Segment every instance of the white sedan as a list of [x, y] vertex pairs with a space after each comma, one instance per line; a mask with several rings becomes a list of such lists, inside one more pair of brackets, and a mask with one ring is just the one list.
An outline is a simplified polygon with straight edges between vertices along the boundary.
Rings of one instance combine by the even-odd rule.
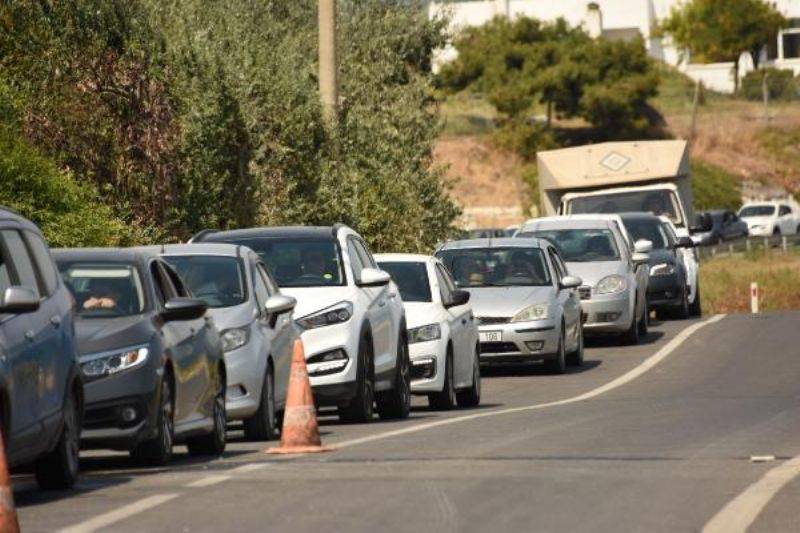
[[389, 273], [398, 287], [405, 307], [408, 331], [412, 377], [411, 390], [413, 394], [427, 395], [432, 409], [450, 409], [457, 405], [461, 407], [473, 407], [479, 405], [481, 392], [478, 330], [469, 301], [469, 292], [457, 289], [450, 273], [439, 260], [431, 256], [410, 254], [377, 254], [376, 259], [381, 269]]

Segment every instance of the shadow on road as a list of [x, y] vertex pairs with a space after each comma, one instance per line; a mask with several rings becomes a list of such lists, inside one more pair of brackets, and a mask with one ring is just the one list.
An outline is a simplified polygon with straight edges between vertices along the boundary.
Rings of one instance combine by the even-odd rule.
[[[617, 335], [598, 335], [585, 338], [585, 344], [586, 348], [597, 348], [616, 347], [623, 348], [627, 347]], [[661, 331], [656, 331], [650, 330], [647, 335], [639, 340], [639, 345], [649, 345], [654, 343], [664, 337], [665, 333]]]
[[[534, 376], [539, 375], [544, 376], [553, 375], [543, 363], [518, 363], [520, 364], [497, 365], [482, 367], [481, 372], [482, 378], [497, 378]], [[567, 366], [565, 375], [578, 374], [594, 369], [602, 364], [602, 360], [584, 360], [583, 365], [579, 366]]]
[[14, 489], [14, 500], [17, 508], [32, 507], [45, 504], [64, 499], [71, 498], [131, 482], [134, 476], [128, 474], [116, 476], [90, 477], [82, 477], [74, 488], [69, 490], [47, 491], [39, 489], [32, 475], [26, 475], [14, 476], [12, 482]]

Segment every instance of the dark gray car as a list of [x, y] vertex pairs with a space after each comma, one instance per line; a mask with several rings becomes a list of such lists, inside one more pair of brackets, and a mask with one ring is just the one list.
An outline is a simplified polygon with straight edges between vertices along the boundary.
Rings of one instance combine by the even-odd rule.
[[193, 455], [219, 455], [224, 451], [226, 440], [225, 396], [226, 390], [226, 372], [220, 338], [212, 319], [206, 313], [207, 303], [193, 298], [175, 271], [155, 253], [133, 249], [72, 249], [53, 252], [63, 279], [75, 298], [77, 309], [77, 334], [81, 372], [85, 383], [86, 406], [81, 440], [83, 447], [130, 450], [134, 458], [145, 464], [164, 464], [170, 459], [174, 442], [185, 442]]

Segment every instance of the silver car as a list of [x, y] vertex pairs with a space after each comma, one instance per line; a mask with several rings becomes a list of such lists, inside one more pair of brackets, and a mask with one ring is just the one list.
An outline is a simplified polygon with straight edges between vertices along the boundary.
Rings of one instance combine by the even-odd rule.
[[435, 254], [452, 271], [458, 287], [471, 293], [470, 303], [478, 323], [482, 363], [507, 363], [543, 361], [553, 373], [563, 373], [567, 363], [581, 365], [583, 360], [583, 334], [581, 324], [581, 304], [576, 290], [582, 283], [581, 279], [567, 275], [567, 268], [555, 247], [546, 240], [515, 238], [495, 238], [447, 242]]
[[519, 237], [535, 237], [547, 240], [557, 246], [566, 263], [569, 273], [581, 277], [584, 283], [579, 289], [585, 319], [584, 328], [587, 333], [621, 333], [626, 344], [637, 344], [642, 336], [646, 335], [648, 328], [647, 288], [648, 284], [647, 253], [652, 247], [652, 243], [645, 241], [637, 241], [631, 250], [627, 236], [623, 234], [617, 221], [604, 217], [592, 219], [585, 216], [578, 218], [568, 216], [536, 219], [527, 222], [519, 233]]
[[222, 338], [227, 375], [226, 411], [229, 420], [243, 420], [246, 437], [252, 440], [270, 440], [276, 436], [278, 415], [285, 405], [294, 342], [300, 335], [292, 316], [296, 302], [294, 298], [282, 294], [259, 256], [247, 247], [230, 244], [187, 244], [158, 247], [164, 260], [174, 267], [194, 296], [207, 302], [212, 316]]

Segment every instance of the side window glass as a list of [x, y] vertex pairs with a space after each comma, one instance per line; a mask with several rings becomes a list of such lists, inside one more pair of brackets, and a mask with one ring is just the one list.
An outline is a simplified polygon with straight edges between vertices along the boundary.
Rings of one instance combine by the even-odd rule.
[[277, 285], [271, 276], [268, 270], [265, 265], [260, 263], [258, 266], [258, 271], [268, 292], [269, 296], [275, 295], [279, 290]]
[[13, 285], [11, 277], [10, 262], [5, 246], [3, 243], [4, 239], [4, 235], [0, 232], [0, 296], [4, 295], [6, 289]]
[[788, 206], [786, 206], [782, 205], [781, 207], [780, 205], [779, 216], [784, 216], [790, 213], [791, 211]]
[[354, 238], [349, 238], [347, 242], [348, 254], [353, 272], [354, 277], [356, 280], [360, 279], [361, 271], [364, 268], [363, 263], [359, 255], [355, 242]]
[[150, 264], [150, 271], [157, 300], [162, 305], [165, 303], [166, 299], [164, 288], [162, 286], [161, 280], [156, 261]]
[[446, 267], [439, 267], [448, 289], [451, 293], [457, 289], [453, 278], [451, 274]]
[[173, 268], [166, 264], [161, 263], [160, 267], [161, 266], [169, 279], [169, 281], [172, 285], [175, 292], [176, 296], [181, 297], [190, 297], [193, 295], [191, 293], [185, 286], [179, 275], [177, 274]]
[[18, 278], [19, 285], [32, 289], [39, 295], [41, 292], [32, 260], [24, 243], [19, 233], [14, 230], [6, 230], [1, 232]]
[[358, 252], [361, 259], [362, 264], [365, 267], [373, 268], [377, 268], [377, 264], [372, 256], [368, 251], [365, 243], [360, 240], [355, 240], [356, 248]]
[[557, 250], [553, 250], [553, 256], [555, 260], [556, 264], [558, 268], [561, 273], [562, 278], [569, 275], [569, 272], [561, 256]]
[[443, 302], [449, 300], [451, 296], [451, 291], [449, 287], [445, 276], [441, 267], [438, 264], [436, 267], [436, 272], [437, 282], [439, 286], [440, 295]]
[[264, 278], [261, 274], [260, 269], [260, 265], [256, 265], [253, 270], [254, 286], [254, 291], [258, 307], [259, 314], [265, 311], [266, 302], [270, 295], [270, 293], [265, 283]]
[[556, 284], [566, 275], [562, 272], [553, 249], [551, 248], [547, 251], [549, 252], [550, 260], [551, 265], [554, 272], [553, 274], [553, 278]]
[[27, 230], [24, 234], [29, 246], [43, 283], [46, 295], [49, 296], [53, 294], [57, 286], [57, 273], [55, 265], [50, 255], [47, 247], [41, 237]]

